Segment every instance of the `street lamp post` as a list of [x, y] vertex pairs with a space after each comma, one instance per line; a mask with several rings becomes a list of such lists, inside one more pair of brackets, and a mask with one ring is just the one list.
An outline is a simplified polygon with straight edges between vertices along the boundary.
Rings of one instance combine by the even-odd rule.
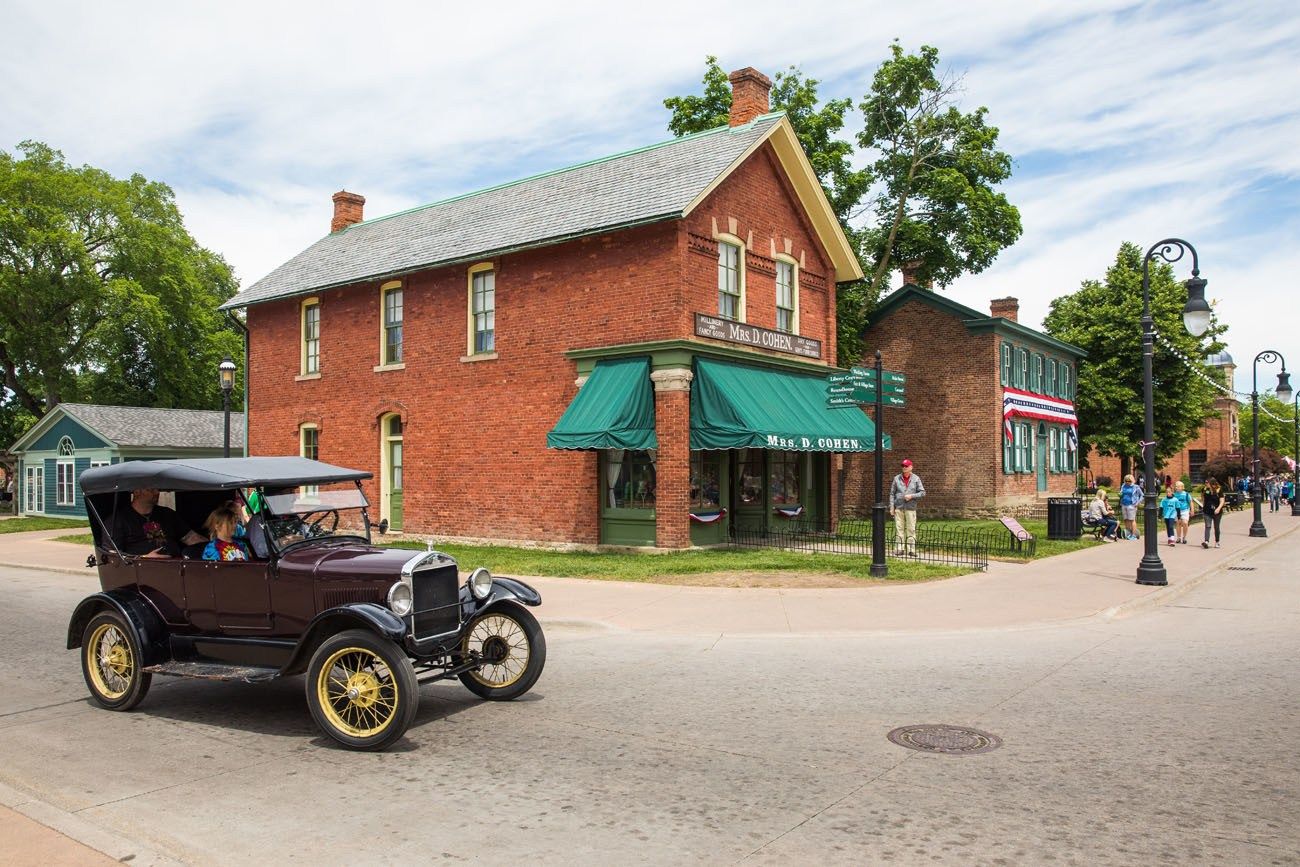
[[1249, 537], [1267, 537], [1267, 530], [1262, 521], [1262, 503], [1263, 487], [1260, 480], [1260, 468], [1258, 426], [1259, 406], [1258, 381], [1258, 363], [1262, 360], [1269, 363], [1277, 362], [1281, 365], [1276, 392], [1277, 397], [1284, 402], [1289, 402], [1292, 396], [1292, 390], [1289, 383], [1289, 375], [1286, 370], [1284, 358], [1276, 350], [1264, 350], [1257, 355], [1252, 366], [1252, 416], [1253, 438], [1252, 483], [1253, 521], [1249, 530]]
[[1183, 315], [1185, 327], [1190, 334], [1199, 337], [1208, 329], [1211, 318], [1211, 310], [1204, 296], [1207, 281], [1199, 277], [1199, 257], [1191, 244], [1181, 239], [1172, 238], [1160, 241], [1147, 251], [1142, 267], [1143, 314], [1141, 320], [1143, 335], [1144, 435], [1142, 444], [1145, 484], [1144, 511], [1144, 554], [1137, 569], [1136, 583], [1146, 585], [1167, 585], [1167, 573], [1157, 551], [1157, 505], [1155, 467], [1154, 405], [1153, 382], [1154, 322], [1150, 306], [1149, 263], [1155, 256], [1171, 264], [1180, 260], [1187, 251], [1192, 255], [1192, 277], [1185, 282], [1188, 296]]
[[236, 366], [230, 355], [226, 355], [220, 363], [218, 368], [223, 407], [224, 423], [223, 455], [226, 459], [230, 457], [230, 400], [235, 378]]
[[1293, 468], [1291, 513], [1293, 517], [1300, 517], [1300, 394], [1296, 394], [1293, 409], [1294, 448], [1293, 455], [1296, 462]]

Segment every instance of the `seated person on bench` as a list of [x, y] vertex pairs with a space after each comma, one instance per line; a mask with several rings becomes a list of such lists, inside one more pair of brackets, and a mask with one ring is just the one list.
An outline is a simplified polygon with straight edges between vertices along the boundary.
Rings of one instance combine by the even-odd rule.
[[1099, 488], [1089, 508], [1089, 515], [1093, 522], [1102, 524], [1102, 540], [1107, 541], [1116, 541], [1118, 522], [1114, 519], [1112, 511], [1107, 501], [1107, 491], [1103, 488]]
[[179, 556], [182, 546], [205, 542], [204, 537], [189, 529], [173, 510], [158, 505], [159, 490], [154, 488], [132, 490], [129, 508], [117, 509], [114, 514], [111, 537], [123, 554], [150, 557]]

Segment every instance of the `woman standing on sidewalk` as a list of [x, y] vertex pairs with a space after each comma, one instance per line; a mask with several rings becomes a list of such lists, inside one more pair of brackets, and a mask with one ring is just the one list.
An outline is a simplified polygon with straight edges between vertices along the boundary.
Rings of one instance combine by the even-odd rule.
[[1120, 489], [1120, 502], [1122, 517], [1124, 521], [1126, 530], [1126, 538], [1131, 539], [1139, 538], [1137, 527], [1137, 509], [1142, 497], [1141, 487], [1134, 483], [1134, 478], [1132, 474], [1126, 474]]
[[1213, 528], [1215, 548], [1220, 548], [1220, 532], [1221, 514], [1225, 501], [1218, 480], [1214, 478], [1209, 478], [1206, 483], [1202, 493], [1202, 506], [1204, 525], [1204, 538], [1202, 544], [1202, 548], [1208, 548], [1212, 528]]

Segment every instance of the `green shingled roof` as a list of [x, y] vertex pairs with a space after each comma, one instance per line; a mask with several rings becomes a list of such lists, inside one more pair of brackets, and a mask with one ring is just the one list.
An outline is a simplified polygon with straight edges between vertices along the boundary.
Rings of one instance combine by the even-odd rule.
[[678, 218], [694, 200], [772, 130], [784, 113], [765, 114], [740, 127], [723, 127], [527, 178], [391, 215], [361, 222], [326, 236], [225, 303], [222, 309], [243, 307], [338, 286], [550, 244], [605, 231]]

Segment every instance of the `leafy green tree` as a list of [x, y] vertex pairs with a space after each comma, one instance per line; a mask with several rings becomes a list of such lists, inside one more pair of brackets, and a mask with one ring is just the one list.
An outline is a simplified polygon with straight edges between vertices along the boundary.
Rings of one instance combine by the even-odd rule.
[[[1229, 478], [1238, 479], [1248, 476], [1253, 458], [1253, 450], [1247, 446], [1231, 454], [1221, 452], [1210, 458], [1202, 467], [1202, 474], [1207, 478], [1218, 478], [1222, 484], [1226, 484]], [[1260, 476], [1290, 471], [1282, 455], [1273, 449], [1260, 445]]]
[[2, 407], [19, 408], [37, 419], [62, 400], [172, 407], [213, 407], [221, 404], [215, 369], [223, 355], [241, 356], [242, 338], [215, 308], [238, 288], [229, 267], [216, 254], [199, 246], [186, 230], [170, 187], [137, 175], [121, 180], [98, 168], [69, 166], [61, 153], [40, 142], [20, 143], [18, 156], [0, 152], [0, 371], [4, 388]]
[[[1075, 407], [1080, 423], [1080, 441], [1103, 455], [1120, 456], [1125, 473], [1133, 460], [1140, 457], [1144, 428], [1142, 337], [1140, 321], [1143, 307], [1141, 281], [1143, 250], [1130, 243], [1123, 243], [1102, 281], [1086, 280], [1077, 292], [1053, 300], [1044, 322], [1045, 330], [1056, 338], [1082, 347], [1088, 354], [1078, 369]], [[1169, 264], [1152, 261], [1149, 271], [1152, 315], [1159, 335], [1153, 359], [1155, 452], [1158, 467], [1179, 451], [1198, 434], [1219, 393], [1206, 377], [1215, 378], [1216, 370], [1196, 361], [1223, 348], [1217, 337], [1227, 329], [1214, 320], [1204, 336], [1195, 338], [1186, 331], [1181, 320], [1187, 292]], [[1169, 351], [1166, 344], [1173, 346], [1179, 354]]]
[[[1266, 447], [1286, 455], [1294, 457], [1294, 404], [1281, 402], [1273, 393], [1260, 393], [1259, 440], [1262, 449]], [[1252, 410], [1248, 397], [1240, 410], [1240, 434], [1245, 449], [1249, 451], [1253, 443], [1252, 418]], [[1262, 380], [1266, 374], [1261, 370], [1260, 375]], [[1271, 372], [1268, 379], [1275, 381]]]
[[864, 205], [874, 219], [861, 235], [862, 260], [870, 264], [868, 299], [879, 297], [893, 268], [911, 265], [919, 285], [947, 285], [963, 274], [985, 271], [1001, 250], [1018, 240], [1022, 230], [1018, 209], [993, 187], [1011, 177], [1012, 157], [998, 149], [998, 129], [986, 123], [987, 107], [965, 114], [956, 106], [961, 79], [937, 73], [939, 50], [923, 45], [918, 54], [906, 54], [897, 41], [891, 45], [891, 55], [874, 74], [870, 91], [859, 105], [865, 125], [858, 137], [859, 147], [875, 156], [869, 168], [877, 183]]

